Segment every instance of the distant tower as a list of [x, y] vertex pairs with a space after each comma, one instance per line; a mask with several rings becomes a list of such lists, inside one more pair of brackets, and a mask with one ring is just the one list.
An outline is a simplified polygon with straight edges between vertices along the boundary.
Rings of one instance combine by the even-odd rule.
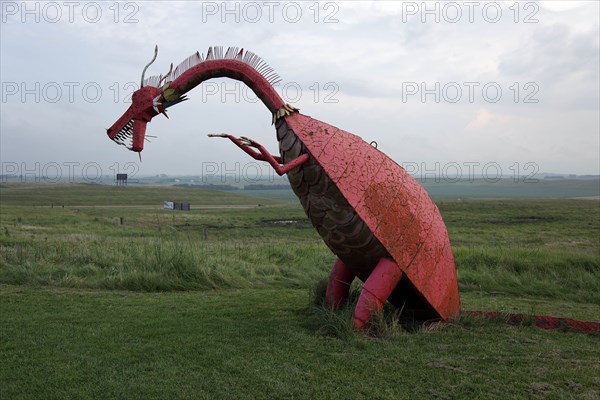
[[116, 176], [116, 185], [119, 186], [127, 186], [127, 181], [128, 177], [127, 174], [123, 173], [117, 173]]

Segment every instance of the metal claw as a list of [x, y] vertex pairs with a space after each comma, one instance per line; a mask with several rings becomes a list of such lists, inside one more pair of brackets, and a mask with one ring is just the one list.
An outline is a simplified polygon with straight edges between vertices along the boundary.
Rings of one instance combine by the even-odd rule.
[[245, 144], [249, 146], [252, 146], [253, 144], [253, 140], [252, 140], [247, 137], [243, 136], [239, 138], [240, 141]]

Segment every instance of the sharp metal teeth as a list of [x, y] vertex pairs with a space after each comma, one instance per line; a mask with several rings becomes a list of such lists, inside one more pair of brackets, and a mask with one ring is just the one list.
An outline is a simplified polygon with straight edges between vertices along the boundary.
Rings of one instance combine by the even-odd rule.
[[161, 94], [153, 98], [153, 109], [158, 113], [160, 112], [158, 108], [158, 106], [160, 106], [163, 104], [159, 102], [160, 98], [163, 95]]

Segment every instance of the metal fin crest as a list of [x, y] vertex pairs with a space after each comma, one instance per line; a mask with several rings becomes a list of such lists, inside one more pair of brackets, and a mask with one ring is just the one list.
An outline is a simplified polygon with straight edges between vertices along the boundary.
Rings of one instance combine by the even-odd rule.
[[264, 60], [255, 54], [249, 51], [235, 47], [230, 47], [224, 52], [222, 46], [209, 47], [205, 56], [198, 52], [193, 54], [181, 62], [178, 66], [165, 76], [150, 76], [144, 80], [144, 86], [160, 87], [158, 85], [164, 82], [164, 84], [171, 82], [180, 76], [186, 71], [195, 66], [204, 62], [211, 60], [232, 59], [240, 61], [250, 66], [262, 76], [273, 86], [280, 82], [281, 78], [274, 71]]

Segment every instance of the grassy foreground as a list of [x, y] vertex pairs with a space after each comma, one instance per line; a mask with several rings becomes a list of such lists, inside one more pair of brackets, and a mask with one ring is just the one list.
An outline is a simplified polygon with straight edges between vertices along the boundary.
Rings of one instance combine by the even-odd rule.
[[312, 399], [343, 398], [364, 399], [481, 398], [504, 399], [508, 398], [597, 399], [600, 370], [599, 337], [563, 332], [548, 332], [526, 326], [515, 327], [477, 320], [466, 320], [452, 325], [434, 326], [415, 333], [406, 333], [384, 340], [355, 335], [340, 338], [323, 335], [322, 321], [307, 312], [308, 290], [253, 289], [194, 292], [149, 293], [5, 286], [1, 290], [2, 308], [2, 399], [89, 399], [102, 398], [155, 399], [176, 398], [205, 399], [308, 398]]
[[[0, 188], [0, 398], [407, 398], [598, 398], [600, 383], [600, 338], [596, 335], [544, 331], [528, 326], [511, 327], [466, 316], [452, 324], [422, 326], [415, 330], [398, 328], [381, 338], [366, 337], [348, 330], [349, 309], [336, 314], [310, 306], [310, 291], [327, 275], [334, 258], [305, 218], [301, 206], [213, 191], [173, 188], [131, 188], [123, 189], [79, 185], [34, 187], [15, 185]], [[597, 200], [440, 201], [438, 205], [449, 230], [457, 264], [463, 308], [542, 314], [600, 321], [600, 208]], [[233, 208], [194, 208], [189, 213], [160, 210], [162, 200], [190, 201], [195, 206], [237, 206]]]

